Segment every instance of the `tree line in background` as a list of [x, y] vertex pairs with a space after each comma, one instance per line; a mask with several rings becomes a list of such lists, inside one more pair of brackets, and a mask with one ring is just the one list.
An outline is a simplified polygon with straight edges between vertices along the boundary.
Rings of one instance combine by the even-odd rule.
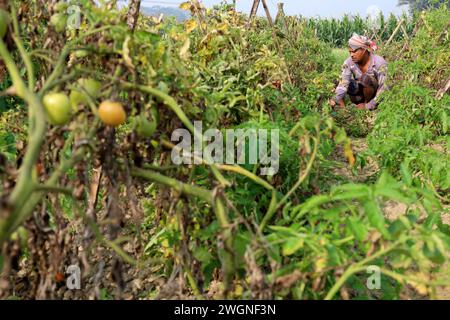
[[420, 11], [432, 8], [437, 8], [444, 4], [446, 4], [449, 9], [450, 7], [450, 2], [447, 0], [399, 0], [398, 4], [399, 6], [408, 5], [411, 13], [415, 11]]

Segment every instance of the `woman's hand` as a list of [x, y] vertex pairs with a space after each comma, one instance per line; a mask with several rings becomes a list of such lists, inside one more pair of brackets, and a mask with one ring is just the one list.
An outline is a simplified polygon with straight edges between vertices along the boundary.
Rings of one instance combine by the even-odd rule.
[[329, 101], [328, 101], [330, 106], [333, 107], [337, 106], [336, 105], [336, 101], [333, 99], [329, 99]]
[[337, 102], [333, 99], [329, 99], [329, 101], [328, 101], [330, 106], [334, 108], [334, 107], [338, 106], [342, 108], [345, 108], [345, 103], [343, 99]]

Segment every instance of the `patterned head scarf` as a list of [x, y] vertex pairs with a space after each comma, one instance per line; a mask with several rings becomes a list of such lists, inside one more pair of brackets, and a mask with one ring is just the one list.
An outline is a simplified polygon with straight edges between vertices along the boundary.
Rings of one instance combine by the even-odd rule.
[[352, 36], [349, 40], [349, 47], [353, 49], [354, 50], [356, 50], [361, 48], [367, 50], [371, 50], [375, 51], [378, 48], [375, 43], [371, 40], [364, 36], [359, 35], [355, 33], [354, 32]]

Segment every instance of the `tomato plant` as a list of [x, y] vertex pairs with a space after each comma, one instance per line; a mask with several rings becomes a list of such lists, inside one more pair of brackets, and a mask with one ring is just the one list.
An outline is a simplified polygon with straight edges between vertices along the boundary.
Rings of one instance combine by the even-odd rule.
[[[345, 41], [336, 31], [326, 43], [316, 37], [315, 26], [300, 18], [291, 17], [272, 28], [264, 18], [257, 18], [249, 25], [247, 18], [224, 3], [182, 22], [140, 15], [132, 28], [127, 24], [126, 10], [117, 10], [109, 3], [82, 0], [54, 6], [47, 1], [12, 1], [15, 7], [8, 16], [21, 28], [13, 33], [15, 44], [12, 48], [0, 38], [0, 56], [7, 70], [1, 88], [8, 95], [0, 112], [0, 260], [6, 270], [0, 297], [16, 295], [26, 298], [108, 298], [114, 290], [120, 298], [181, 298], [296, 299], [397, 299], [414, 291], [421, 297], [435, 298], [448, 281], [442, 277], [450, 246], [449, 231], [444, 212], [448, 201], [448, 96], [436, 97], [448, 77], [449, 39], [444, 31], [450, 13], [444, 8], [423, 13], [424, 22], [407, 46], [399, 36], [383, 52], [391, 63], [390, 90], [384, 93], [373, 124], [368, 125], [365, 113], [350, 109], [338, 114], [327, 106], [343, 61], [328, 44]], [[194, 122], [202, 120], [204, 130], [278, 130], [279, 172], [269, 176], [261, 175], [262, 163], [253, 164], [248, 157], [235, 164], [196, 162], [174, 166], [172, 134], [179, 128], [196, 138]], [[85, 288], [74, 294], [60, 285], [68, 262], [83, 264]], [[369, 291], [365, 285], [367, 267], [379, 266], [384, 292]], [[66, 31], [67, 5], [76, 3], [81, 10], [79, 29]], [[105, 279], [100, 290], [94, 285], [101, 269], [115, 277]], [[27, 290], [18, 274], [24, 274], [35, 290]], [[224, 139], [237, 150], [243, 141]], [[366, 149], [355, 143], [355, 135], [368, 144]], [[194, 11], [188, 2], [181, 6]], [[46, 127], [47, 118], [55, 127]], [[196, 148], [207, 151], [201, 142]]]

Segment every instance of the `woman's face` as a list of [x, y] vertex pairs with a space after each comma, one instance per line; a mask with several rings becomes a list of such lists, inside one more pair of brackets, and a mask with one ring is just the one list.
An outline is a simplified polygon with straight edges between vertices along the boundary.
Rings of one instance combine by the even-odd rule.
[[349, 47], [349, 51], [351, 58], [353, 62], [358, 63], [362, 61], [366, 52], [366, 50], [361, 48], [354, 50], [353, 49]]

